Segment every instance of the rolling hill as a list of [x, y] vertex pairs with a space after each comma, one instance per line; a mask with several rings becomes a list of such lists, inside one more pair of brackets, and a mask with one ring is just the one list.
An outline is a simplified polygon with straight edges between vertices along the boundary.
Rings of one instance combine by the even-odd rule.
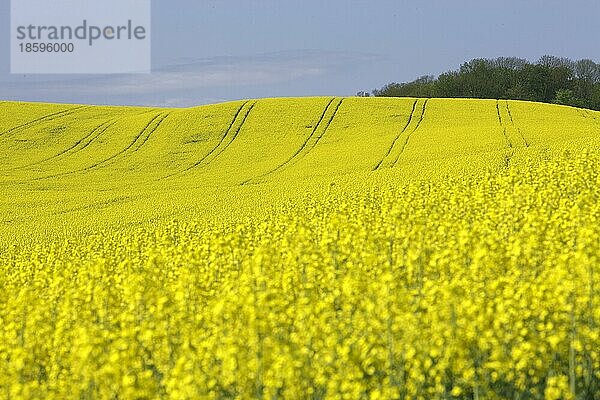
[[101, 190], [126, 187], [167, 187], [181, 185], [221, 187], [319, 177], [329, 178], [352, 173], [392, 169], [411, 179], [455, 172], [501, 168], [507, 160], [546, 149], [598, 144], [600, 128], [600, 113], [567, 107], [516, 101], [439, 99], [357, 98], [307, 98], [250, 100], [184, 109], [85, 106], [0, 102], [0, 172], [3, 186], [25, 188], [90, 189]]
[[28, 237], [39, 231], [85, 229], [90, 225], [79, 226], [86, 213], [95, 209], [97, 223], [141, 223], [186, 209], [217, 219], [236, 214], [240, 209], [255, 209], [310, 192], [306, 187], [331, 185], [339, 181], [387, 181], [389, 177], [398, 184], [499, 171], [523, 161], [546, 157], [552, 153], [598, 145], [600, 141], [600, 112], [555, 105], [503, 100], [322, 97], [248, 100], [181, 109], [68, 105], [13, 102], [0, 102], [0, 185], [4, 194], [0, 201], [0, 229], [17, 238], [25, 228]]
[[391, 180], [399, 184], [502, 171], [525, 160], [537, 160], [569, 149], [576, 151], [600, 144], [600, 112], [547, 104], [500, 100], [323, 97], [249, 100], [181, 109], [71, 105], [9, 102], [0, 102], [0, 184], [5, 195], [0, 208], [0, 229], [9, 232], [3, 237], [44, 234], [49, 230], [88, 229], [86, 216], [92, 209], [96, 223], [138, 223], [187, 211], [218, 219], [237, 214], [240, 209], [255, 210], [279, 203], [282, 198], [293, 199], [310, 191], [307, 187], [329, 187], [339, 182], [370, 182]]

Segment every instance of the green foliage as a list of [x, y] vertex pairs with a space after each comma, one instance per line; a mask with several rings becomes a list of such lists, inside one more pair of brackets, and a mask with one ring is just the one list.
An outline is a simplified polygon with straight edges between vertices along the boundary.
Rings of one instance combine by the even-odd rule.
[[580, 107], [585, 107], [584, 101], [578, 98], [575, 94], [573, 90], [569, 89], [561, 89], [556, 92], [555, 103], [557, 104], [573, 106]]
[[436, 97], [435, 86], [435, 78], [432, 76], [422, 76], [414, 81], [406, 83], [391, 83], [385, 86], [380, 90], [373, 90], [373, 96], [398, 97]]
[[411, 82], [401, 83], [392, 83], [373, 91], [373, 95], [388, 97], [439, 97], [511, 99], [563, 104], [600, 110], [600, 65], [589, 59], [574, 61], [569, 59], [547, 55], [542, 57], [534, 64], [523, 59], [512, 57], [489, 59], [477, 58], [465, 63], [457, 70], [444, 73], [438, 77], [428, 76], [419, 78]]

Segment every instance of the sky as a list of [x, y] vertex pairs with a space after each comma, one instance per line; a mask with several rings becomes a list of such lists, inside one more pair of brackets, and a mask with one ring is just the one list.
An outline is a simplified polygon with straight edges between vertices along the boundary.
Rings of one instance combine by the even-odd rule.
[[577, 59], [586, 58], [600, 62], [599, 25], [600, 2], [596, 0], [432, 0], [428, 1], [368, 0], [152, 0], [152, 74], [92, 75], [10, 75], [10, 0], [0, 0], [0, 100], [43, 101], [47, 102], [185, 107], [248, 98], [336, 95], [351, 96], [362, 90], [370, 91], [391, 82], [409, 81], [423, 75], [435, 75], [458, 68], [464, 61], [481, 57], [515, 56], [535, 61], [545, 53]]

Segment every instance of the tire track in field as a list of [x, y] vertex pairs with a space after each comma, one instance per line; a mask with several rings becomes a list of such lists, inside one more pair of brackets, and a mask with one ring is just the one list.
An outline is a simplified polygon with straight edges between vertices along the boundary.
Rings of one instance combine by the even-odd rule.
[[80, 148], [75, 150], [73, 154], [77, 153], [83, 150], [89, 146], [109, 129], [118, 122], [118, 119], [116, 119], [112, 121], [106, 126], [97, 132], [99, 133], [94, 136], [86, 143]]
[[585, 115], [586, 119], [587, 117], [592, 118], [596, 123], [597, 121], [596, 116], [589, 110], [587, 109], [583, 110], [585, 111]]
[[[31, 164], [19, 167], [13, 168], [7, 171], [19, 170], [27, 168], [47, 162], [65, 155], [71, 156], [85, 149], [125, 116], [121, 116], [103, 122], [103, 123], [96, 127], [87, 135], [82, 138], [70, 147], [50, 157]], [[148, 113], [150, 111], [142, 111], [133, 115], [140, 115]], [[91, 137], [89, 141], [79, 148], [77, 148], [78, 146]]]
[[[159, 122], [155, 127], [151, 129], [150, 128], [154, 122], [158, 121], [165, 113], [158, 113], [151, 119], [128, 146], [122, 150], [118, 152], [112, 156], [93, 165], [76, 172], [81, 172], [85, 171], [99, 167], [105, 166], [107, 163], [124, 154], [134, 147], [138, 142], [143, 135], [147, 132], [146, 139], [159, 127]], [[138, 145], [136, 151], [143, 145]]]
[[[155, 127], [148, 131], [148, 132], [142, 142], [136, 147], [134, 151], [136, 152], [140, 150], [140, 148], [144, 146], [149, 139], [151, 135], [155, 133], [159, 128], [164, 121], [170, 116], [172, 112], [167, 112], [162, 114], [162, 116], [157, 119], [156, 118], [157, 123]], [[142, 133], [144, 132], [143, 130]]]
[[49, 114], [43, 116], [12, 128], [0, 133], [0, 137], [7, 135], [9, 136], [41, 123], [47, 122], [73, 114], [84, 109], [90, 108], [90, 106], [77, 106], [57, 112]]
[[496, 106], [497, 116], [499, 124], [503, 131], [503, 135], [508, 147], [513, 149], [513, 144], [510, 139], [507, 132], [507, 129], [501, 115], [499, 103], [499, 100], [496, 101]]
[[162, 114], [158, 113], [153, 117], [137, 135], [131, 143], [127, 147], [108, 158], [94, 165], [85, 169], [87, 170], [106, 163], [127, 152], [137, 143], [140, 138], [149, 128]]
[[[182, 173], [186, 172], [201, 165], [204, 161], [218, 150], [221, 145], [222, 145], [232, 129], [235, 123], [243, 109], [248, 103], [250, 101], [245, 101], [239, 108], [236, 112], [228, 127], [223, 134], [218, 144], [212, 148], [209, 152], [198, 161], [188, 168], [181, 172]], [[174, 174], [169, 176], [176, 175]]]
[[395, 137], [387, 152], [385, 154], [372, 170], [374, 171], [379, 169], [385, 160], [391, 153], [397, 142], [402, 134], [406, 131], [410, 124], [412, 120], [417, 105], [418, 99], [415, 99], [413, 103], [412, 108], [407, 121], [403, 128]]
[[[243, 110], [246, 105], [250, 103], [250, 100], [244, 102], [236, 111], [230, 123], [227, 128], [223, 133], [218, 143], [206, 154], [199, 160], [190, 166], [181, 171], [178, 171], [160, 178], [158, 180], [166, 179], [175, 176], [184, 174], [187, 172], [204, 164], [205, 165], [209, 164], [212, 160], [205, 163], [207, 159], [217, 153], [223, 145], [228, 137], [230, 136], [235, 124]], [[256, 103], [256, 100], [251, 106], [252, 109]], [[243, 120], [244, 123], [248, 115], [247, 114]], [[237, 134], [235, 133], [232, 135], [237, 136]], [[215, 156], [213, 159], [217, 157]]]
[[[329, 101], [322, 112], [317, 122], [309, 135], [306, 139], [296, 151], [285, 161], [273, 169], [263, 174], [253, 178], [248, 179], [240, 183], [244, 186], [254, 180], [266, 177], [282, 169], [300, 157], [300, 158], [304, 155], [300, 155], [308, 145], [311, 140], [315, 135], [324, 120], [328, 110], [330, 109], [331, 105], [335, 100], [335, 96], [329, 100]], [[336, 109], [336, 113], [341, 104], [341, 100]], [[328, 128], [333, 118], [331, 118], [326, 128]], [[309, 150], [304, 153], [305, 154], [309, 152], [315, 146], [312, 146]], [[316, 139], [318, 140], [324, 135], [322, 135]]]
[[208, 161], [205, 165], [207, 165], [212, 162], [222, 154], [235, 140], [239, 134], [245, 123], [247, 119], [257, 102], [255, 100], [248, 108], [238, 128], [237, 128], [230, 141], [224, 146], [220, 150], [212, 159]]
[[324, 119], [327, 112], [334, 101], [335, 97], [328, 102], [321, 115], [319, 119], [310, 134], [307, 138], [291, 157], [283, 163], [271, 171], [264, 175], [267, 175], [276, 171], [282, 168], [291, 162], [305, 149], [309, 142], [314, 136], [321, 124]]
[[[127, 114], [123, 116], [113, 119], [111, 124], [103, 129], [96, 135], [93, 137], [83, 146], [72, 153], [76, 153], [82, 151], [94, 142], [109, 129], [120, 120], [126, 117], [132, 116]], [[138, 113], [134, 114], [135, 116], [139, 116], [153, 111], [143, 111]]]
[[520, 128], [521, 127], [516, 126], [516, 125], [513, 118], [512, 113], [509, 106], [509, 102], [510, 101], [506, 100], [506, 107], [507, 113], [511, 122], [512, 126], [516, 129], [524, 143], [525, 147], [529, 147], [529, 144], [527, 140], [523, 134]]
[[[155, 115], [136, 136], [132, 142], [127, 147], [106, 159], [100, 161], [94, 164], [84, 168], [76, 170], [31, 179], [31, 181], [35, 181], [70, 175], [81, 172], [85, 172], [94, 169], [107, 166], [109, 162], [124, 154], [134, 147], [140, 138], [148, 131], [148, 136], [155, 132], [158, 129], [159, 123], [154, 128], [150, 129], [153, 123], [162, 117], [164, 117], [161, 122], [166, 118], [165, 114], [169, 115], [171, 113], [162, 113], [162, 112]], [[137, 148], [141, 147], [141, 145]]]
[[392, 168], [395, 167], [400, 158], [404, 152], [407, 146], [412, 135], [418, 130], [422, 123], [424, 119], [427, 105], [430, 99], [431, 98], [427, 98], [423, 103], [419, 119], [417, 123], [413, 129], [411, 130], [407, 136], [399, 153], [391, 166]]
[[338, 111], [344, 100], [344, 98], [342, 98], [338, 103], [331, 116], [322, 132], [317, 138], [317, 139], [310, 149], [306, 152], [303, 154], [305, 155], [313, 149], [315, 148], [318, 143], [325, 134], [336, 116]]
[[496, 108], [498, 121], [503, 131], [503, 136], [507, 144], [509, 151], [508, 153], [504, 154], [503, 161], [503, 165], [504, 169], [509, 169], [511, 165], [511, 160], [515, 153], [515, 149], [508, 135], [506, 126], [503, 119], [500, 111], [499, 100], [496, 100]]
[[[115, 120], [105, 121], [101, 124], [97, 126], [85, 136], [68, 148], [52, 156], [42, 160], [26, 165], [10, 169], [7, 171], [11, 171], [23, 169], [38, 165], [52, 160], [60, 157], [68, 153], [77, 148], [80, 144], [93, 135], [97, 132], [101, 132], [97, 135], [101, 134], [111, 127], [117, 121]], [[92, 141], [90, 141], [80, 149], [74, 151], [73, 154], [79, 151], [88, 145]]]

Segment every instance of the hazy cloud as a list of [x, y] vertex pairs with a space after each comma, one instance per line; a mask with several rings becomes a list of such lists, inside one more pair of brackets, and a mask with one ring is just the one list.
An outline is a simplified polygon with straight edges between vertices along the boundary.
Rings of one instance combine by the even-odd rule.
[[60, 80], [49, 80], [33, 82], [22, 82], [14, 81], [3, 85], [2, 96], [6, 99], [16, 99], [42, 101], [55, 101], [148, 104], [170, 106], [180, 106], [226, 100], [220, 97], [206, 96], [205, 92], [217, 88], [221, 89], [276, 85], [282, 83], [325, 76], [353, 69], [358, 65], [374, 62], [379, 58], [375, 55], [355, 53], [310, 50], [273, 53], [242, 57], [220, 57], [190, 60], [186, 60], [156, 69], [150, 74], [128, 75], [109, 75], [98, 77], [67, 76]]

